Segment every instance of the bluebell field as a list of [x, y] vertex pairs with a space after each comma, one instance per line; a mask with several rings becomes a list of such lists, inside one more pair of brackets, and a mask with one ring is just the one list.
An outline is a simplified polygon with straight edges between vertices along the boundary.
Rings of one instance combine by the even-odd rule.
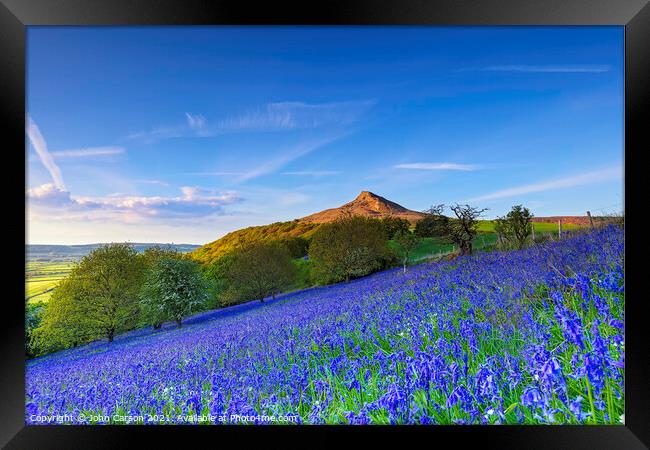
[[38, 423], [38, 415], [69, 415], [71, 423], [118, 423], [114, 415], [165, 418], [166, 423], [183, 422], [182, 416], [201, 415], [199, 422], [230, 423], [237, 416], [293, 416], [299, 424], [330, 424], [622, 424], [624, 417], [624, 233], [622, 228], [610, 227], [517, 251], [483, 253], [445, 262], [412, 266], [405, 275], [398, 268], [347, 283], [289, 294], [267, 303], [256, 302], [194, 316], [181, 329], [140, 330], [121, 336], [114, 343], [99, 342], [29, 361], [26, 372], [26, 423]]

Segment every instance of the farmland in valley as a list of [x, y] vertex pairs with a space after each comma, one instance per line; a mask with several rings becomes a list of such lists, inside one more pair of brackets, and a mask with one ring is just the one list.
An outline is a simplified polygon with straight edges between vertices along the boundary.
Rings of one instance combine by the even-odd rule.
[[25, 297], [28, 302], [47, 302], [50, 296], [52, 291], [59, 282], [68, 275], [73, 264], [72, 262], [27, 261], [26, 265], [26, 280]]

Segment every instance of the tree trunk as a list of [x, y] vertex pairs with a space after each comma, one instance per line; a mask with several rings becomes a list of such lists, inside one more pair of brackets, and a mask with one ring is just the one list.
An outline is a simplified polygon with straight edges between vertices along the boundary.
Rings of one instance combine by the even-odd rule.
[[162, 323], [156, 323], [153, 325], [153, 329], [155, 330], [157, 330], [161, 329]]
[[177, 326], [180, 328], [182, 325], [182, 318], [177, 318], [179, 319], [176, 319]]
[[108, 342], [113, 342], [114, 338], [114, 330], [109, 330], [107, 334], [108, 340]]

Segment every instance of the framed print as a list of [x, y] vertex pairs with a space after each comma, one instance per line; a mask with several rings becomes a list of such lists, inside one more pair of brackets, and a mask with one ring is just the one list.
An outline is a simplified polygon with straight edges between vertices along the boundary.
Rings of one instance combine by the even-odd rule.
[[648, 364], [640, 274], [642, 246], [635, 243], [642, 220], [636, 213], [647, 133], [641, 117], [648, 103], [650, 7], [644, 2], [505, 2], [329, 2], [312, 11], [280, 4], [250, 5], [231, 2], [58, 2], [1, 0], [2, 108], [11, 167], [6, 177], [16, 238], [7, 239], [10, 257], [4, 333], [2, 444], [9, 448], [95, 448], [190, 441], [196, 438], [263, 437], [282, 432], [332, 442], [354, 436], [401, 440], [407, 436], [511, 448], [642, 448], [648, 447]]

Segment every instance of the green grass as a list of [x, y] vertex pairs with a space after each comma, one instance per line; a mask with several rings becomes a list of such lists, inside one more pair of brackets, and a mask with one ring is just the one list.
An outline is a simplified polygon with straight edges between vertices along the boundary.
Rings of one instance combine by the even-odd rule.
[[73, 263], [69, 262], [51, 262], [31, 261], [26, 263], [26, 276], [25, 297], [30, 303], [37, 302], [46, 302], [48, 301], [52, 291], [60, 281], [68, 275], [72, 267]]
[[[536, 233], [554, 232], [558, 231], [558, 223], [532, 222]], [[478, 231], [486, 233], [494, 232], [495, 221], [491, 220], [481, 220], [479, 222]], [[573, 224], [563, 224], [563, 230], [567, 231], [571, 230], [575, 230], [581, 228], [577, 225]]]
[[[422, 238], [420, 244], [412, 253], [409, 258], [409, 262], [415, 262], [426, 258], [435, 257], [447, 253], [452, 252], [455, 248], [453, 244], [446, 243], [437, 238]], [[496, 242], [496, 233], [479, 233], [473, 241], [473, 247], [477, 250], [494, 245]], [[389, 246], [395, 250], [398, 248], [396, 243], [393, 240], [389, 241]]]

